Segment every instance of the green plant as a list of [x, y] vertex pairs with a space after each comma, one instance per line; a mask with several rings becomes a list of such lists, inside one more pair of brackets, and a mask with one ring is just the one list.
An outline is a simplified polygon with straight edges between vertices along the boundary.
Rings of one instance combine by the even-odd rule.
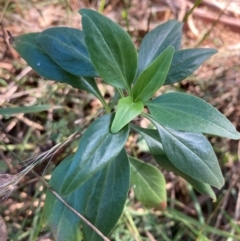
[[[157, 27], [145, 36], [140, 47], [138, 55], [129, 35], [119, 26], [99, 13], [88, 9], [81, 9], [83, 31], [77, 29], [62, 27], [47, 29], [40, 33], [31, 33], [9, 39], [13, 46], [34, 70], [44, 77], [68, 84], [75, 88], [87, 91], [96, 96], [103, 105], [105, 113], [100, 117], [93, 121], [81, 137], [76, 153], [69, 156], [54, 170], [49, 185], [56, 191], [48, 190], [43, 214], [43, 223], [51, 226], [57, 240], [82, 240], [91, 241], [103, 240], [100, 236], [71, 210], [66, 206], [66, 202], [79, 213], [86, 217], [92, 224], [106, 236], [111, 232], [122, 213], [130, 185], [130, 180], [137, 198], [146, 206], [164, 209], [166, 205], [166, 199], [165, 181], [161, 172], [155, 167], [127, 154], [125, 146], [130, 130], [137, 132], [145, 139], [154, 158], [160, 166], [181, 176], [185, 179], [199, 192], [209, 196], [215, 200], [215, 195], [211, 187], [222, 188], [224, 181], [216, 156], [204, 133], [235, 139], [240, 139], [240, 135], [232, 124], [216, 109], [204, 101], [191, 95], [173, 92], [166, 93], [154, 98], [155, 93], [161, 86], [176, 83], [187, 77], [208, 58], [217, 52], [213, 49], [189, 49], [179, 50], [181, 42], [182, 24], [174, 20], [168, 22]], [[111, 102], [107, 103], [99, 90], [94, 77], [101, 77], [103, 81], [115, 88], [116, 92]], [[148, 119], [153, 123], [156, 129], [146, 129], [129, 122], [139, 115]], [[117, 103], [116, 112], [113, 111]], [[60, 196], [56, 198], [55, 192]], [[149, 114], [144, 108], [148, 108]]]

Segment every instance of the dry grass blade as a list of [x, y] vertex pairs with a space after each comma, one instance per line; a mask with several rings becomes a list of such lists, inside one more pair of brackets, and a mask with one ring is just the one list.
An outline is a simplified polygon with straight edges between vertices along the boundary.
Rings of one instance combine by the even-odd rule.
[[48, 159], [53, 157], [60, 149], [68, 143], [74, 138], [78, 137], [77, 132], [76, 132], [70, 136], [64, 141], [63, 142], [56, 145], [49, 150], [35, 157], [28, 159], [26, 164], [24, 165], [26, 166], [22, 171], [15, 175], [7, 174], [0, 174], [0, 196], [4, 202], [4, 200], [6, 200], [22, 178], [28, 173], [37, 165]]
[[53, 195], [59, 200], [67, 207], [73, 212], [81, 219], [101, 237], [102, 237], [104, 241], [111, 241], [100, 231], [89, 221], [82, 215], [73, 208], [67, 203], [65, 201], [55, 190], [53, 190], [43, 178], [33, 171], [32, 171], [36, 177], [38, 177], [42, 182], [46, 188], [50, 190]]

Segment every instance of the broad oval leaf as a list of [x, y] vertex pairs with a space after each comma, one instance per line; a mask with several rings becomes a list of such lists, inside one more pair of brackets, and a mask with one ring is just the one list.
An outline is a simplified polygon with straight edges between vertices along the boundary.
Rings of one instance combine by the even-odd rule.
[[165, 151], [166, 155], [173, 165], [182, 172], [197, 180], [208, 184], [216, 187], [220, 189], [224, 183], [224, 179], [221, 172], [217, 158], [213, 150], [211, 145], [208, 141], [206, 137], [201, 134], [177, 131], [169, 128], [165, 128], [160, 125], [156, 122], [153, 123], [157, 128], [159, 132], [164, 151]]
[[139, 52], [138, 63], [138, 67], [137, 76], [153, 62], [167, 47], [172, 46], [174, 47], [176, 52], [179, 48], [180, 48], [182, 36], [182, 23], [179, 22], [175, 20], [171, 20], [157, 27], [151, 31], [144, 37], [140, 46]]
[[174, 48], [170, 46], [165, 50], [146, 68], [140, 75], [135, 84], [133, 88], [133, 97], [134, 101], [144, 101], [142, 102], [149, 100], [159, 88], [163, 85], [171, 64], [173, 55], [174, 53]]
[[162, 173], [155, 167], [149, 164], [143, 162], [133, 157], [129, 157], [130, 161], [131, 173], [131, 182], [135, 194], [137, 199], [143, 204], [149, 207], [153, 207], [161, 210], [165, 209], [167, 204], [166, 185], [165, 179]]
[[153, 129], [148, 129], [142, 128], [131, 124], [131, 128], [138, 132], [145, 140], [146, 141], [150, 151], [156, 161], [160, 166], [169, 171], [173, 172], [177, 175], [181, 176], [183, 178], [188, 182], [199, 192], [210, 197], [214, 200], [216, 200], [216, 196], [212, 189], [210, 185], [199, 181], [184, 173], [175, 167], [167, 157], [164, 151], [158, 131]]
[[190, 75], [205, 61], [214, 54], [217, 53], [217, 50], [209, 48], [200, 48], [198, 49], [186, 49], [175, 52], [173, 57], [171, 66], [165, 81], [164, 85], [172, 84], [176, 82], [180, 81], [186, 78]]
[[12, 45], [21, 56], [28, 64], [30, 66], [38, 73], [42, 76], [48, 79], [55, 80], [64, 83], [66, 83], [74, 87], [78, 88], [79, 77], [76, 76], [64, 70], [52, 60], [52, 59], [43, 49], [36, 41], [35, 39], [40, 33], [31, 33], [15, 37]]
[[116, 113], [111, 127], [111, 131], [112, 133], [116, 133], [120, 130], [127, 124], [142, 112], [144, 108], [142, 102], [133, 102], [131, 98], [132, 97], [124, 97], [119, 100]]
[[104, 81], [109, 84], [115, 87], [124, 88], [130, 89], [130, 87], [134, 79], [137, 67], [137, 53], [134, 45], [129, 35], [118, 25], [109, 19], [93, 10], [87, 9], [82, 9], [79, 11], [82, 15], [82, 19], [83, 31], [85, 36], [85, 40], [88, 50], [90, 57], [95, 68]]
[[123, 148], [127, 139], [128, 135], [128, 125], [123, 128], [122, 130], [115, 134], [113, 134], [110, 130], [113, 117], [113, 114], [107, 114], [94, 121], [88, 128], [84, 133], [80, 140], [79, 146], [74, 158], [70, 167], [66, 172], [64, 179], [64, 183], [61, 192], [62, 195], [66, 195], [70, 193], [76, 189], [89, 179], [93, 175], [113, 160], [119, 153]]
[[[122, 213], [129, 189], [130, 175], [130, 170], [128, 158], [125, 150], [122, 150], [116, 158], [103, 169], [96, 173], [82, 185], [69, 195], [64, 197], [64, 199], [68, 204], [85, 217], [106, 236], [110, 233]], [[83, 239], [90, 241], [101, 241], [102, 239], [70, 210], [49, 191], [47, 193], [43, 214], [43, 223], [51, 227], [57, 241], [79, 241]], [[53, 189], [59, 193], [64, 183], [64, 179], [58, 177], [63, 177], [70, 166], [74, 156], [72, 155], [61, 162], [59, 166], [54, 170], [49, 184]], [[79, 230], [82, 224], [82, 232]]]
[[190, 95], [182, 93], [167, 93], [158, 97], [153, 100], [145, 104], [149, 109], [151, 114], [155, 120], [164, 126], [184, 131], [206, 133], [229, 138], [234, 139], [239, 139], [240, 136], [231, 122], [222, 114], [215, 108], [203, 100], [197, 97]]
[[57, 27], [53, 28], [50, 28], [42, 32], [36, 37], [36, 41], [40, 44], [49, 56], [61, 67], [65, 70], [75, 75], [79, 76], [94, 77], [98, 75], [94, 68], [92, 64], [84, 41], [84, 37], [83, 32], [77, 29], [65, 27]]

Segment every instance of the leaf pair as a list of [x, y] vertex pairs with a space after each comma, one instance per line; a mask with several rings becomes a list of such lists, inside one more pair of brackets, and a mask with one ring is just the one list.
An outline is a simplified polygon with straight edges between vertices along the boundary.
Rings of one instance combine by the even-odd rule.
[[[108, 235], [115, 225], [121, 214], [126, 200], [129, 188], [130, 170], [129, 161], [124, 147], [128, 134], [128, 128], [127, 126], [115, 135], [110, 132], [110, 124], [112, 120], [112, 115], [108, 114], [103, 116], [92, 123], [84, 133], [82, 137], [76, 154], [69, 157], [58, 166], [53, 173], [50, 184], [65, 200], [69, 204], [88, 219], [93, 225], [100, 229], [103, 234]], [[86, 241], [96, 241], [102, 239], [54, 196], [48, 191], [44, 209], [44, 222], [51, 226], [57, 240], [81, 240], [82, 235]], [[82, 227], [82, 234], [79, 228], [80, 224]]]
[[[85, 183], [81, 185], [64, 198], [67, 203], [77, 211], [84, 216], [97, 228], [105, 235], [109, 235], [119, 218], [123, 210], [129, 189], [129, 180], [130, 176], [129, 162], [125, 150], [122, 150], [113, 161], [90, 177]], [[89, 241], [101, 241], [102, 239], [97, 233], [88, 226], [82, 220], [60, 201], [48, 190], [45, 202], [43, 217], [43, 223], [51, 227], [57, 241], [80, 241], [83, 239]], [[65, 182], [61, 179], [69, 168], [75, 156], [72, 155], [65, 159], [55, 170], [49, 184], [59, 194]]]
[[196, 190], [211, 197], [215, 201], [216, 197], [209, 184], [221, 188], [223, 182], [223, 178], [218, 163], [217, 159], [210, 144], [204, 136], [199, 134], [179, 132], [168, 128], [167, 130], [155, 123], [159, 130], [148, 129], [144, 129], [136, 126], [132, 126], [133, 129], [143, 136], [149, 147], [151, 153], [158, 164], [167, 170], [171, 171], [187, 180]]
[[32, 33], [19, 36], [14, 38], [12, 45], [30, 66], [38, 73], [45, 78], [68, 84], [76, 88], [85, 90], [91, 93], [100, 99], [101, 95], [93, 78], [93, 77], [98, 75], [93, 66], [90, 59], [85, 45], [83, 32], [77, 29], [64, 27], [57, 27], [48, 29], [40, 33]]

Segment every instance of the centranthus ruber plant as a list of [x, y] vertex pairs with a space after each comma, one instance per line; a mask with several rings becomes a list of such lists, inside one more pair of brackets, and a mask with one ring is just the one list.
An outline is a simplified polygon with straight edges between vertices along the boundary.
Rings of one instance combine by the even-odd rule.
[[[215, 49], [196, 48], [192, 49], [180, 49], [182, 34], [182, 24], [174, 19], [155, 28], [144, 37], [140, 46], [138, 53], [128, 34], [118, 25], [99, 13], [89, 9], [81, 9], [82, 21], [82, 30], [64, 27], [56, 27], [47, 29], [41, 32], [31, 33], [11, 38], [12, 45], [33, 69], [45, 78], [68, 84], [75, 88], [87, 91], [100, 100], [103, 106], [103, 115], [95, 119], [85, 131], [80, 139], [77, 151], [62, 161], [53, 172], [49, 184], [64, 202], [59, 199], [48, 189], [43, 214], [43, 221], [45, 225], [50, 225], [57, 241], [97, 241], [103, 239], [80, 218], [66, 206], [65, 202], [83, 216], [98, 230], [106, 237], [110, 234], [122, 213], [131, 184], [138, 200], [148, 207], [163, 209], [167, 201], [164, 175], [154, 166], [129, 155], [124, 148], [130, 131], [138, 133], [144, 138], [154, 159], [158, 165], [182, 177], [188, 182], [199, 192], [210, 197], [215, 200], [216, 198], [211, 186], [219, 189], [224, 185], [224, 181], [217, 158], [211, 145], [202, 133], [240, 140], [240, 135], [228, 119], [216, 109], [202, 99], [185, 93], [171, 92], [156, 96], [155, 92], [165, 85], [169, 85], [181, 81], [194, 72], [204, 61], [217, 52]], [[96, 76], [101, 78], [105, 83], [115, 88], [115, 96], [111, 101], [107, 102], [102, 95], [95, 80]], [[131, 122], [138, 116], [148, 119], [155, 128], [149, 129], [143, 128]]]

